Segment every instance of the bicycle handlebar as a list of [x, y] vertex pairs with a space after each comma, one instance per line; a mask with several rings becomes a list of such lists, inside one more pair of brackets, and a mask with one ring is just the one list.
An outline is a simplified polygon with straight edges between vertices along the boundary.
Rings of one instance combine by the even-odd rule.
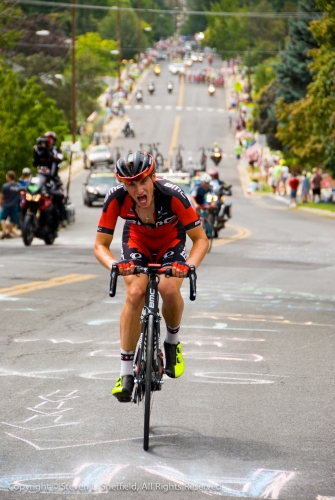
[[[187, 275], [189, 279], [190, 283], [190, 293], [189, 297], [192, 302], [196, 299], [196, 275], [195, 266], [191, 265]], [[118, 264], [114, 263], [112, 266], [110, 284], [109, 296], [112, 297], [116, 296], [117, 279], [119, 275]], [[152, 274], [156, 274], [154, 270], [148, 267], [135, 266], [134, 274], [145, 274], [149, 275]], [[172, 276], [172, 268], [158, 268], [158, 274], [163, 274], [166, 276]]]

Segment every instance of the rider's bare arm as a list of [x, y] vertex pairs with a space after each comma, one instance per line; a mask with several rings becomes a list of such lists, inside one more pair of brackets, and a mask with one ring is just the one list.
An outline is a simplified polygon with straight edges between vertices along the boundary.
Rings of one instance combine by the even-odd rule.
[[94, 254], [98, 261], [105, 267], [111, 271], [113, 262], [114, 263], [118, 261], [110, 251], [110, 246], [113, 239], [112, 235], [104, 233], [97, 232], [96, 237], [94, 248]]
[[[97, 232], [94, 248], [94, 254], [98, 261], [111, 272], [112, 264], [118, 262], [118, 261], [110, 251], [110, 246], [114, 236], [104, 233]], [[119, 274], [125, 276], [133, 274], [135, 269], [135, 265], [131, 264], [127, 269], [123, 269], [119, 268]]]
[[188, 236], [190, 237], [193, 243], [189, 256], [186, 262], [189, 265], [193, 265], [197, 268], [201, 263], [207, 253], [208, 249], [208, 239], [201, 225], [187, 231]]

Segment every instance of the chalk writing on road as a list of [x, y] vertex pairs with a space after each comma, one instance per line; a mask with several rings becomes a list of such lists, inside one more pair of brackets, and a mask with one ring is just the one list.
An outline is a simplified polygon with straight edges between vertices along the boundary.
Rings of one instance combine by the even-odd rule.
[[34, 413], [23, 421], [15, 422], [1, 422], [2, 424], [17, 428], [34, 431], [43, 429], [63, 426], [76, 425], [80, 422], [76, 421], [71, 421], [67, 413], [73, 409], [66, 406], [68, 402], [79, 397], [76, 390], [69, 393], [65, 393], [60, 390], [57, 390], [45, 396], [41, 395], [38, 397], [42, 401], [33, 407], [29, 407], [26, 409]]

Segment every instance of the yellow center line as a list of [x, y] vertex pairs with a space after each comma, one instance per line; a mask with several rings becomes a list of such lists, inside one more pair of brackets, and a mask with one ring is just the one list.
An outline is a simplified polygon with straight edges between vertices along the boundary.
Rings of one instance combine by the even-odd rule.
[[182, 78], [180, 85], [178, 99], [178, 107], [182, 107], [183, 103], [184, 95], [184, 89], [185, 85], [184, 78]]
[[170, 156], [174, 154], [174, 150], [176, 146], [178, 138], [180, 126], [180, 117], [178, 114], [175, 118], [175, 120], [172, 137], [170, 146], [169, 153]]
[[83, 275], [77, 274], [71, 274], [67, 275], [61, 276], [44, 281], [36, 281], [10, 287], [0, 289], [0, 295], [5, 296], [13, 296], [22, 294], [34, 291], [77, 282], [87, 280], [96, 277], [96, 275], [90, 274]]
[[[179, 115], [175, 116], [175, 121], [172, 135], [170, 147], [169, 152], [169, 157], [173, 155], [177, 144], [180, 126], [180, 121], [181, 119]], [[178, 107], [182, 107], [183, 103], [184, 95], [184, 90], [185, 84], [184, 79], [182, 79], [180, 85], [178, 99]]]
[[228, 224], [227, 227], [233, 229], [237, 231], [233, 236], [225, 238], [221, 238], [213, 241], [213, 247], [219, 246], [231, 243], [238, 240], [244, 239], [250, 237], [251, 233], [251, 231], [247, 228]]

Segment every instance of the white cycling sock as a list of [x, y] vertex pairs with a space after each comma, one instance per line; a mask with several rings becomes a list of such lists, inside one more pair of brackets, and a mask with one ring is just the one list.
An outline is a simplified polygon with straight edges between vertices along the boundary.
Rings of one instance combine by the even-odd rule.
[[167, 331], [166, 335], [165, 342], [176, 345], [179, 343], [179, 336], [180, 324], [178, 327], [174, 328], [172, 328], [167, 325], [166, 324]]
[[133, 375], [134, 373], [133, 369], [134, 351], [128, 351], [121, 349], [121, 371], [120, 375], [122, 376], [127, 375]]

